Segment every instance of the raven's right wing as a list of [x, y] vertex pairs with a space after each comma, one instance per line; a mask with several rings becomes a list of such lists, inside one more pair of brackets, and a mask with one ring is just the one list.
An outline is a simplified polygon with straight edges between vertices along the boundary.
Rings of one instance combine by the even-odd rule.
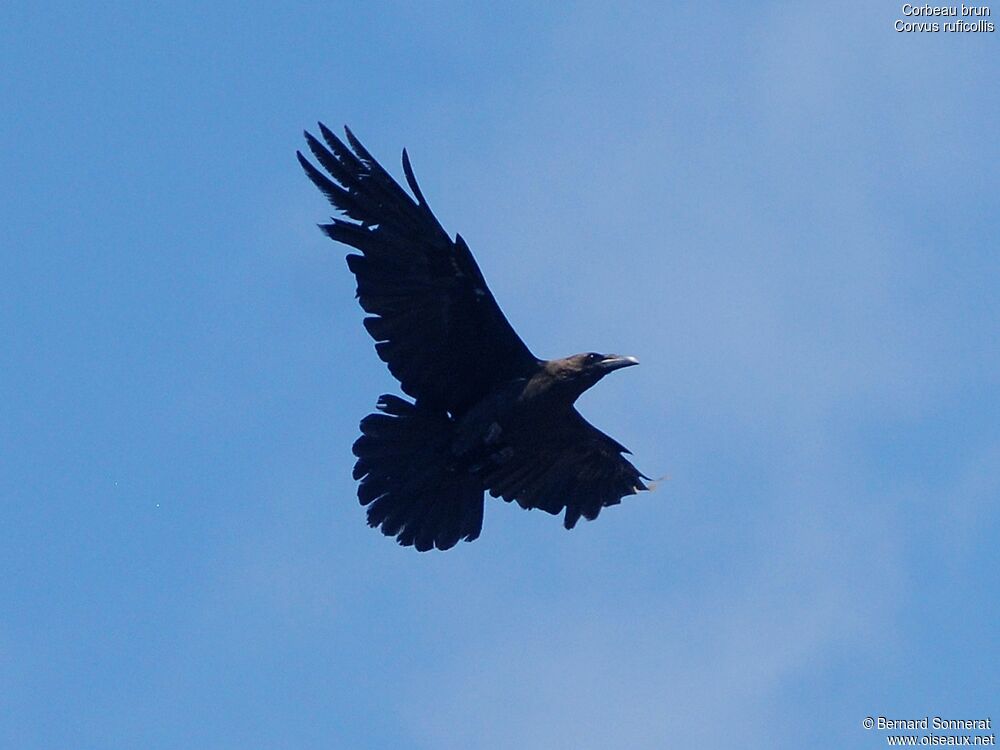
[[538, 508], [557, 515], [565, 508], [564, 527], [572, 529], [581, 516], [589, 520], [595, 519], [603, 507], [619, 504], [622, 498], [648, 488], [642, 480], [647, 478], [621, 454], [629, 452], [625, 447], [587, 422], [574, 408], [562, 419], [506, 445], [492, 457], [496, 465], [484, 472], [484, 482], [491, 495], [509, 501], [516, 500], [524, 509]]
[[322, 228], [329, 237], [361, 251], [347, 256], [348, 265], [356, 277], [359, 303], [370, 315], [363, 322], [376, 342], [376, 350], [405, 392], [429, 406], [454, 413], [464, 411], [499, 384], [533, 372], [539, 363], [504, 317], [463, 238], [449, 239], [427, 204], [414, 178], [405, 149], [403, 153], [404, 174], [417, 201], [413, 200], [345, 127], [350, 149], [321, 123], [319, 127], [326, 146], [306, 132], [307, 145], [330, 178], [298, 153], [299, 161], [311, 180], [339, 210], [358, 223], [336, 219]]

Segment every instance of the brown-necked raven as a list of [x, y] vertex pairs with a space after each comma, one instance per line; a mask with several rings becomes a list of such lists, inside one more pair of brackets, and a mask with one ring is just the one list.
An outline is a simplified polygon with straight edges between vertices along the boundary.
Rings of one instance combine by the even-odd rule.
[[319, 123], [325, 145], [306, 132], [307, 146], [329, 177], [298, 153], [298, 159], [310, 179], [349, 220], [335, 219], [320, 227], [329, 237], [360, 252], [347, 255], [347, 263], [357, 280], [357, 298], [368, 314], [363, 323], [376, 342], [377, 353], [415, 404], [393, 395], [381, 395], [376, 412], [361, 420], [361, 436], [353, 446], [359, 498], [371, 526], [418, 550], [449, 549], [460, 540], [476, 540], [482, 527], [484, 493], [555, 514], [565, 509], [564, 526], [571, 530], [581, 516], [592, 521], [603, 507], [618, 504], [623, 496], [647, 489], [643, 476], [622, 454], [630, 451], [588, 423], [573, 406], [579, 396], [611, 371], [639, 363], [634, 357], [588, 353], [545, 362], [532, 354], [503, 315], [461, 235], [451, 240], [431, 211], [416, 181], [405, 148], [401, 162], [415, 202], [345, 127], [349, 147]]

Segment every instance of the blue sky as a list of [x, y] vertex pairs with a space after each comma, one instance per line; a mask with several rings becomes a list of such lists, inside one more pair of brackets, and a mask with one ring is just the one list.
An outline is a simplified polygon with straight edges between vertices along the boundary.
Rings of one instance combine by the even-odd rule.
[[[6, 3], [0, 11], [0, 167], [0, 393], [0, 746], [14, 748], [447, 748], [882, 747], [884, 735], [860, 728], [864, 716], [979, 718], [997, 714], [1000, 443], [997, 220], [1000, 215], [998, 34], [897, 34], [891, 29], [900, 9], [891, 3], [536, 4], [247, 3], [110, 5]], [[490, 501], [481, 540], [442, 554], [416, 554], [366, 528], [350, 474], [357, 423], [394, 384], [366, 339], [343, 252], [314, 229], [331, 212], [293, 160], [303, 131], [319, 120], [350, 126], [394, 174], [405, 144], [426, 195], [445, 227], [466, 237], [506, 314], [535, 353], [551, 357], [589, 349], [635, 353], [644, 365], [612, 376], [581, 400], [582, 412], [627, 446], [658, 487], [567, 533], [555, 518]]]

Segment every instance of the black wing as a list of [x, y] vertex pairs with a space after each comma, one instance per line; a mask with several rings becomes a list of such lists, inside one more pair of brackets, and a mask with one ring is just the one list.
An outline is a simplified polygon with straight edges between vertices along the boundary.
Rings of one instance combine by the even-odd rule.
[[491, 495], [508, 501], [515, 500], [524, 508], [539, 508], [553, 514], [566, 510], [564, 524], [567, 529], [572, 529], [581, 516], [589, 520], [595, 519], [603, 507], [619, 504], [622, 497], [648, 489], [642, 480], [646, 478], [622, 454], [630, 451], [588, 422], [573, 408], [566, 418], [545, 431], [524, 437], [506, 447], [508, 455], [501, 451], [495, 456], [502, 463], [485, 474], [484, 481]]
[[417, 184], [404, 149], [403, 169], [415, 202], [345, 127], [349, 148], [322, 124], [318, 125], [326, 146], [306, 132], [307, 145], [330, 178], [298, 153], [299, 161], [311, 180], [339, 210], [358, 223], [337, 219], [321, 227], [329, 237], [357, 249], [361, 254], [349, 254], [346, 259], [357, 280], [357, 295], [363, 309], [372, 315], [363, 322], [376, 343], [377, 353], [400, 383], [403, 391], [431, 407], [459, 414], [502, 382], [533, 372], [538, 362], [504, 317], [465, 242], [459, 235], [451, 241], [429, 208]]

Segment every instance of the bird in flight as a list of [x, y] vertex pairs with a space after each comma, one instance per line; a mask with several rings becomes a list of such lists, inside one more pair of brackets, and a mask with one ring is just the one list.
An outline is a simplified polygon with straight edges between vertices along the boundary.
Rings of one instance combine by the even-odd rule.
[[376, 412], [363, 418], [353, 451], [357, 459], [353, 473], [369, 525], [418, 550], [447, 549], [480, 536], [485, 493], [553, 514], [564, 512], [564, 526], [571, 530], [580, 518], [595, 519], [603, 507], [619, 504], [623, 497], [647, 489], [644, 476], [622, 455], [629, 450], [587, 422], [573, 406], [578, 397], [610, 372], [637, 364], [635, 357], [589, 353], [545, 361], [532, 354], [502, 313], [465, 241], [457, 233], [452, 241], [433, 214], [416, 181], [405, 148], [401, 158], [412, 198], [345, 127], [347, 145], [320, 122], [321, 141], [305, 132], [307, 146], [323, 171], [298, 152], [298, 160], [312, 182], [344, 216], [320, 227], [328, 237], [353, 248], [346, 261], [357, 280], [357, 297], [366, 314], [364, 326], [375, 341], [376, 351], [412, 402], [394, 395], [381, 395]]

